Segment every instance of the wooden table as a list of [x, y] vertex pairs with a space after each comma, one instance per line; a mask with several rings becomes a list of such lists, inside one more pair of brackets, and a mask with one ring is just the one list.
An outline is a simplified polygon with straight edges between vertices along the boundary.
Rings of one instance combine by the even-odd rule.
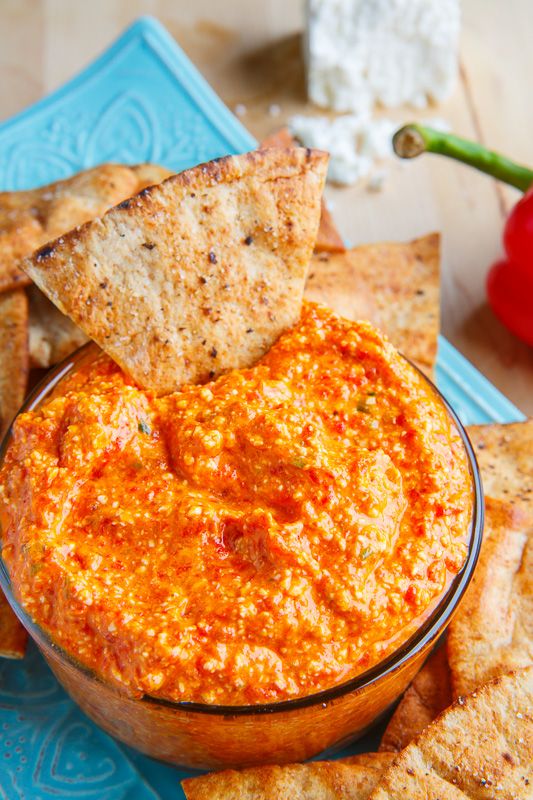
[[[244, 123], [258, 138], [280, 126], [294, 111], [312, 112], [305, 99], [299, 39], [303, 0], [94, 0], [88, 4], [71, 0], [0, 0], [0, 119], [6, 118], [61, 84], [92, 59], [134, 18], [145, 12], [159, 17], [229, 106], [245, 105]], [[344, 236], [353, 244], [382, 240], [403, 240], [434, 230], [442, 231], [444, 244], [442, 294], [443, 333], [497, 386], [525, 412], [533, 415], [533, 350], [518, 342], [493, 316], [485, 301], [484, 281], [487, 268], [501, 251], [501, 233], [504, 217], [519, 194], [469, 169], [429, 155], [407, 165], [392, 162], [384, 191], [371, 194], [363, 185], [346, 189], [327, 188], [332, 211]], [[525, 163], [533, 164], [531, 92], [533, 84], [533, 17], [530, 0], [462, 0], [464, 9], [460, 82], [451, 100], [425, 114], [446, 119], [457, 133], [483, 141]], [[386, 115], [405, 122], [412, 116], [408, 109]], [[281, 114], [275, 118], [268, 112], [272, 103], [281, 106]]]

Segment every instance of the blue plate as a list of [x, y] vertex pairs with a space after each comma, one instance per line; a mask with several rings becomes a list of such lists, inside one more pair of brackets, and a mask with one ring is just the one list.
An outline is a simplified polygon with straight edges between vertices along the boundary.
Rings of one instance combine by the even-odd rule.
[[[222, 155], [250, 150], [257, 144], [207, 84], [163, 27], [154, 19], [142, 18], [130, 27], [101, 57], [64, 87], [0, 126], [0, 190], [18, 190], [48, 183], [105, 161], [128, 163], [154, 161], [177, 171]], [[65, 797], [87, 800], [142, 800], [183, 797], [178, 781], [191, 773], [160, 764], [117, 743], [89, 721], [58, 684], [32, 644], [23, 662], [0, 661], [0, 800], [42, 800]], [[437, 371], [438, 385], [466, 423], [519, 421], [524, 416], [445, 340], [440, 338]], [[352, 752], [376, 748], [376, 733], [352, 748]]]

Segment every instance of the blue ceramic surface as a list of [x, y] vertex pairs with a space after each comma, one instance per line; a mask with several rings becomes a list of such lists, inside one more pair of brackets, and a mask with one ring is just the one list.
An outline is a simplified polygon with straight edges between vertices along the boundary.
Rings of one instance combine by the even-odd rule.
[[[109, 49], [86, 70], [56, 92], [0, 126], [0, 190], [18, 190], [50, 182], [105, 161], [128, 163], [154, 161], [177, 171], [221, 155], [249, 150], [256, 142], [218, 98], [162, 26], [148, 17], [134, 23]], [[97, 800], [147, 800], [183, 797], [178, 781], [190, 773], [158, 763], [118, 744], [92, 724], [63, 691], [32, 644], [23, 662], [0, 660], [0, 800], [44, 800], [63, 797]], [[437, 373], [438, 385], [465, 423], [520, 420], [524, 416], [447, 342], [440, 339]], [[351, 752], [376, 748], [376, 733], [353, 748]]]

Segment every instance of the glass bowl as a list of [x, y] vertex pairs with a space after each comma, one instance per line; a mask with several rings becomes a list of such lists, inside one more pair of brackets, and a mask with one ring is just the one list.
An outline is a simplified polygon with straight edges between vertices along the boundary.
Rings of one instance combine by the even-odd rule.
[[[15, 612], [36, 643], [61, 684], [88, 715], [108, 733], [148, 755], [178, 765], [200, 769], [212, 769], [305, 760], [324, 751], [342, 747], [359, 737], [386, 712], [408, 685], [449, 623], [470, 581], [478, 558], [483, 528], [483, 495], [479, 472], [472, 446], [458, 417], [426, 376], [438, 401], [444, 404], [461, 436], [469, 463], [473, 497], [473, 511], [468, 533], [468, 552], [465, 564], [426, 619], [401, 646], [386, 659], [352, 679], [323, 691], [291, 700], [262, 705], [242, 706], [207, 705], [187, 702], [173, 702], [148, 696], [133, 698], [107, 683], [78, 662], [75, 657], [58, 646], [42, 628], [33, 621], [14, 597], [6, 564], [0, 558], [0, 584]], [[94, 358], [99, 349], [90, 342], [49, 373], [29, 397], [19, 413], [36, 408], [49, 397], [62, 379], [83, 363]], [[0, 465], [3, 461], [11, 437], [11, 425], [0, 448]]]

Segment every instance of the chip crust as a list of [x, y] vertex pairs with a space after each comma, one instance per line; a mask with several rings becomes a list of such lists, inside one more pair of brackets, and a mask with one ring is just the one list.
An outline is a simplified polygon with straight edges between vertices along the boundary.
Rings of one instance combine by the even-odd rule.
[[24, 269], [48, 297], [142, 386], [163, 395], [188, 382], [205, 381], [230, 368], [252, 365], [299, 316], [306, 274], [318, 226], [327, 155], [316, 151], [293, 148], [258, 151], [210, 162], [174, 176], [114, 208], [102, 218], [89, 223], [46, 246], [24, 262]]
[[398, 753], [405, 747], [433, 721], [441, 712], [451, 704], [452, 698], [449, 669], [445, 646], [439, 646], [431, 655], [405, 692], [384, 733], [379, 748], [380, 752]]
[[467, 431], [474, 446], [477, 460], [481, 471], [485, 494], [507, 502], [523, 510], [533, 523], [533, 418], [522, 422], [507, 424], [492, 424], [468, 426]]
[[28, 307], [26, 295], [22, 289], [0, 294], [0, 437], [4, 433], [11, 421], [22, 404], [26, 390], [28, 371]]
[[400, 753], [370, 796], [374, 800], [449, 800], [469, 798], [476, 800], [487, 800], [498, 797], [504, 800], [524, 799], [532, 796], [533, 770], [533, 668], [529, 667], [496, 679], [465, 698], [461, 698], [436, 719], [428, 728]]
[[29, 302], [29, 344], [30, 366], [40, 368], [48, 368], [64, 359], [88, 340], [86, 335], [73, 323], [71, 319], [60, 312], [36, 286], [32, 285], [27, 290]]
[[388, 335], [394, 345], [409, 358], [429, 372], [436, 362], [440, 317], [439, 305], [440, 237], [437, 233], [425, 237], [406, 243], [391, 243], [364, 245], [337, 255], [315, 255], [311, 262], [305, 294], [306, 299], [327, 305], [340, 315], [349, 319], [367, 319]]
[[487, 497], [484, 537], [479, 561], [471, 583], [449, 628], [447, 645], [454, 697], [468, 693], [487, 681], [517, 668], [533, 665], [533, 529], [527, 516], [521, 508]]
[[28, 277], [20, 269], [20, 259], [30, 255], [37, 248], [88, 220], [100, 215], [117, 203], [138, 191], [139, 181], [137, 174], [128, 167], [115, 164], [104, 164], [60, 181], [32, 190], [0, 193], [0, 292], [30, 283]]
[[[322, 198], [321, 205], [321, 214], [319, 227], [315, 243], [314, 249], [316, 253], [324, 252], [335, 253], [344, 252], [346, 249], [342, 238], [335, 224], [324, 198]], [[298, 143], [292, 136], [288, 128], [284, 127], [274, 132], [268, 136], [261, 142], [260, 147], [262, 149], [274, 147], [299, 147]]]
[[241, 771], [228, 770], [182, 781], [182, 786], [188, 800], [226, 800], [231, 797], [240, 800], [269, 800], [274, 797], [278, 800], [333, 800], [339, 799], [354, 800], [365, 800], [376, 785], [382, 772], [381, 768], [360, 763], [350, 764], [337, 761], [301, 763], [282, 766], [266, 766], [246, 769]]

